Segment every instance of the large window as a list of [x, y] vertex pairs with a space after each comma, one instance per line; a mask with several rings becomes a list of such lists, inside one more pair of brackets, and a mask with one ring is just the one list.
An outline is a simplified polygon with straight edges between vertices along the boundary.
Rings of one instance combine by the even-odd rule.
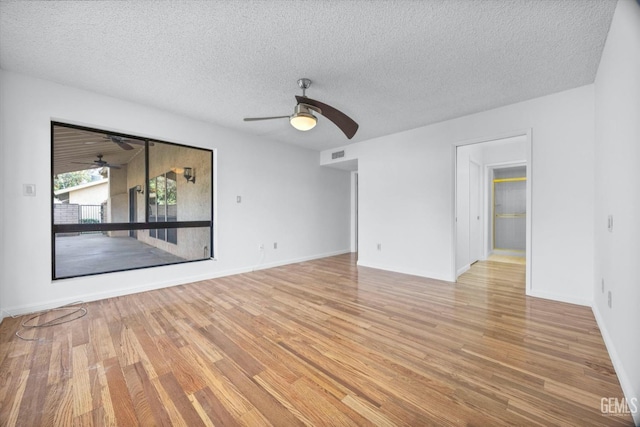
[[58, 279], [209, 259], [212, 255], [213, 223], [213, 152], [209, 150], [94, 129], [52, 122], [52, 228], [53, 278]]

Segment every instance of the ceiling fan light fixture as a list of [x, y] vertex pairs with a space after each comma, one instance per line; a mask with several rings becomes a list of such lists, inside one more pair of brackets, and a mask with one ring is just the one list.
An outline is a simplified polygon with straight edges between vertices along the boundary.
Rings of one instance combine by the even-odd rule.
[[256, 121], [280, 119], [289, 118], [291, 125], [296, 129], [302, 131], [307, 131], [313, 129], [317, 123], [317, 118], [313, 115], [312, 111], [317, 113], [325, 117], [338, 127], [345, 135], [349, 140], [353, 137], [358, 129], [358, 124], [345, 114], [337, 109], [319, 101], [306, 97], [306, 90], [311, 86], [311, 80], [304, 78], [298, 80], [298, 85], [302, 90], [302, 96], [295, 96], [298, 103], [295, 107], [293, 115], [287, 115], [263, 117], [245, 117], [244, 121], [251, 122]]
[[290, 118], [290, 124], [296, 129], [300, 131], [307, 131], [314, 128], [317, 122], [317, 118], [303, 105], [296, 105], [294, 114]]

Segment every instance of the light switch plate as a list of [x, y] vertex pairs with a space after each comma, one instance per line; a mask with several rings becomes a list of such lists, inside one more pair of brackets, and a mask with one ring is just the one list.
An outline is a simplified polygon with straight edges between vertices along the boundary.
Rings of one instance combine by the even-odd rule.
[[36, 193], [36, 185], [34, 184], [23, 184], [23, 195], [26, 196], [35, 197]]

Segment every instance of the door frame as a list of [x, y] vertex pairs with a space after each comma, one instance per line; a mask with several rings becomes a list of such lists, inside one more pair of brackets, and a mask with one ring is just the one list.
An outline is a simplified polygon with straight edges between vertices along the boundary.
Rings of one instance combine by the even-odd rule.
[[351, 227], [350, 236], [350, 251], [356, 254], [356, 259], [357, 261], [359, 234], [359, 223], [359, 177], [358, 170], [351, 171], [351, 196], [350, 223]]
[[[482, 165], [475, 160], [470, 158], [469, 161], [469, 241], [469, 263], [470, 265], [477, 261], [486, 259], [486, 250], [484, 243], [485, 239], [484, 237], [485, 233], [484, 220], [486, 213], [484, 209], [484, 204], [483, 191], [485, 180], [483, 177]], [[471, 226], [474, 221], [471, 215], [472, 211], [472, 178], [471, 165], [472, 163], [477, 166], [478, 175], [475, 184], [476, 189], [478, 190], [477, 199], [475, 202], [477, 209], [477, 217], [475, 221], [480, 221], [475, 226]], [[473, 243], [473, 236], [472, 229], [476, 227], [479, 234], [479, 241], [475, 243], [476, 247], [475, 250], [479, 251], [477, 259], [474, 256], [474, 251], [472, 251]]]
[[454, 282], [457, 281], [456, 259], [457, 247], [457, 228], [456, 224], [457, 204], [457, 148], [462, 146], [485, 143], [511, 138], [525, 136], [525, 144], [527, 175], [526, 194], [527, 211], [526, 222], [526, 246], [525, 291], [526, 295], [531, 295], [533, 291], [532, 262], [532, 255], [533, 241], [532, 236], [534, 204], [532, 193], [534, 177], [533, 170], [533, 165], [532, 128], [527, 129], [512, 131], [490, 137], [477, 138], [455, 142], [451, 144], [452, 156], [452, 169], [451, 214], [451, 234], [452, 238], [450, 274]]

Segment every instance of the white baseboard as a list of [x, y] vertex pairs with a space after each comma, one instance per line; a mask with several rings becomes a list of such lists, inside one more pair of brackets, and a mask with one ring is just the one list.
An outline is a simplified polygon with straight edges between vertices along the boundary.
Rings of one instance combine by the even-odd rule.
[[[630, 401], [635, 398], [638, 403], [640, 400], [640, 390], [635, 390], [633, 383], [629, 378], [619, 357], [603, 318], [598, 308], [594, 303], [592, 310], [605, 344], [625, 397]], [[640, 407], [633, 415], [634, 422], [636, 426], [640, 426]], [[610, 396], [602, 396], [606, 398]]]
[[369, 263], [358, 260], [357, 265], [359, 266], [377, 269], [411, 275], [433, 279], [438, 280], [450, 282], [454, 282], [456, 280], [450, 277], [450, 275], [436, 274], [432, 272], [421, 270], [402, 267]]
[[128, 295], [201, 281], [266, 269], [318, 259], [350, 253], [350, 249], [343, 250], [309, 256], [290, 259], [267, 263], [260, 264], [256, 266], [251, 266], [190, 276], [186, 276], [177, 280], [150, 283], [143, 285], [125, 289], [112, 290], [76, 295], [72, 299], [68, 298], [52, 300], [37, 304], [30, 304], [10, 307], [0, 310], [0, 315], [2, 318], [21, 315], [46, 310], [79, 301], [90, 302], [115, 297]]
[[469, 264], [466, 265], [457, 270], [456, 274], [456, 278], [463, 274], [470, 269], [471, 265]]
[[562, 302], [578, 305], [590, 307], [592, 306], [592, 301], [584, 299], [563, 295], [543, 291], [539, 291], [532, 289], [527, 291], [527, 296], [531, 296], [541, 298]]

